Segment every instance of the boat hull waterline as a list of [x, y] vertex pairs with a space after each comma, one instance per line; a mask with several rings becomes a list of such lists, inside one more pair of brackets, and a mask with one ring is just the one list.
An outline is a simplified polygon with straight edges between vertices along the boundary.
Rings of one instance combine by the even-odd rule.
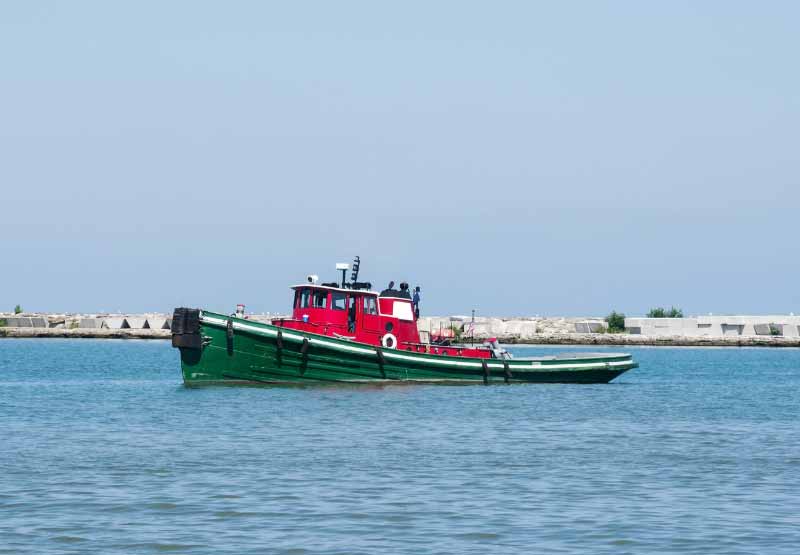
[[194, 320], [173, 330], [173, 346], [180, 348], [183, 379], [187, 386], [214, 385], [256, 385], [265, 384], [298, 385], [347, 383], [351, 384], [388, 383], [482, 384], [524, 383], [607, 383], [623, 373], [639, 366], [628, 354], [600, 354], [571, 357], [544, 357], [537, 359], [475, 359], [387, 349], [294, 330], [206, 311], [197, 311]]

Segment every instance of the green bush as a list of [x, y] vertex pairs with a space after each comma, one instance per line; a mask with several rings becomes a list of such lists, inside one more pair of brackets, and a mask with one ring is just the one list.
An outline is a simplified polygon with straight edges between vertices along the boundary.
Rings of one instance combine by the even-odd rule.
[[18, 304], [17, 304], [14, 309], [14, 314], [19, 314], [23, 312], [23, 311], [22, 307]]
[[6, 327], [7, 325], [7, 320], [5, 319], [0, 319], [0, 327]]
[[662, 307], [652, 308], [647, 314], [647, 318], [683, 318], [683, 314], [682, 310], [673, 306], [668, 310]]
[[604, 319], [608, 325], [608, 333], [621, 333], [625, 331], [625, 314], [613, 311]]
[[780, 327], [774, 324], [770, 324], [769, 327], [770, 335], [775, 336], [781, 336], [782, 334]]

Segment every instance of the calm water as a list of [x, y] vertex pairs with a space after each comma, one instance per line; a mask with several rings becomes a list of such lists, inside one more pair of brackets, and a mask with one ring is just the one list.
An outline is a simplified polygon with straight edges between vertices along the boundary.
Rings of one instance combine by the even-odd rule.
[[[0, 553], [294, 553], [792, 553], [800, 552], [800, 350], [655, 348], [630, 349], [642, 365], [610, 385], [421, 386], [302, 389], [215, 388], [188, 390], [181, 385], [176, 352], [165, 342], [66, 340], [0, 340]], [[519, 348], [517, 355], [582, 349]]]

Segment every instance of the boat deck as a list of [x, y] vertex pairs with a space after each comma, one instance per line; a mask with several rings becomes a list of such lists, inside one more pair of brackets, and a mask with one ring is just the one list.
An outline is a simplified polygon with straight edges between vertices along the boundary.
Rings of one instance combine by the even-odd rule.
[[625, 353], [613, 352], [614, 353], [604, 352], [583, 352], [579, 353], [561, 353], [554, 355], [531, 357], [515, 357], [511, 360], [520, 361], [542, 361], [565, 360], [573, 360], [592, 359], [605, 358], [628, 357], [629, 355]]

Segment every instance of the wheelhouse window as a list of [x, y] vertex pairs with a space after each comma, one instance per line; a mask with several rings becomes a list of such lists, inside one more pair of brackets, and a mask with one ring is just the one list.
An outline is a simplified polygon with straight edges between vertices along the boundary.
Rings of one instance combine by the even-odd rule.
[[328, 292], [324, 290], [317, 290], [313, 292], [312, 304], [312, 308], [325, 309], [327, 305]]
[[371, 296], [363, 296], [363, 313], [367, 315], [376, 315], [378, 314], [376, 298]]
[[345, 293], [337, 291], [333, 291], [331, 294], [331, 308], [334, 310], [345, 310], [347, 306], [347, 298]]
[[299, 308], [310, 308], [311, 293], [309, 288], [303, 288], [300, 294], [300, 301]]

